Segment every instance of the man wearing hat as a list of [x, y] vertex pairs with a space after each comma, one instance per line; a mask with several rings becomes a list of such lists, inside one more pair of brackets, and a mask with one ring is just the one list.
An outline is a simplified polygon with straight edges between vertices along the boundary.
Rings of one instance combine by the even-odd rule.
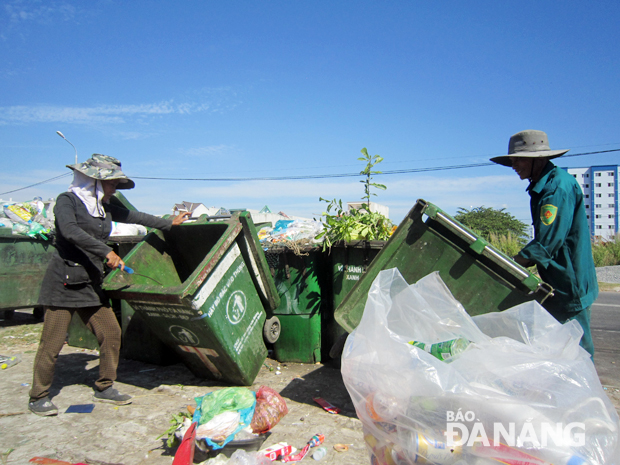
[[521, 180], [530, 180], [527, 190], [531, 198], [530, 205], [535, 237], [513, 259], [525, 268], [536, 265], [541, 278], [555, 289], [554, 296], [544, 301], [543, 306], [561, 323], [574, 319], [580, 323], [584, 332], [581, 342], [582, 347], [593, 356], [594, 350], [590, 328], [591, 306], [598, 296], [598, 286], [592, 252], [591, 240], [581, 188], [573, 176], [563, 169], [556, 166], [549, 160], [564, 155], [569, 150], [550, 150], [547, 133], [536, 130], [525, 130], [510, 137], [508, 155], [491, 158], [493, 162], [513, 168]]
[[121, 329], [107, 297], [101, 287], [104, 275], [104, 263], [110, 268], [124, 268], [124, 261], [106, 244], [111, 232], [111, 222], [131, 223], [166, 230], [185, 221], [186, 214], [178, 215], [174, 220], [164, 219], [116, 206], [108, 202], [117, 189], [132, 189], [136, 184], [121, 171], [121, 164], [116, 158], [99, 154], [95, 154], [84, 163], [66, 166], [74, 171], [74, 179], [68, 190], [58, 196], [54, 210], [56, 237], [55, 250], [43, 280], [38, 303], [45, 308], [44, 326], [34, 364], [32, 386], [30, 393], [29, 409], [35, 414], [43, 416], [55, 415], [59, 412], [49, 398], [49, 392], [53, 379], [56, 361], [63, 346], [72, 317], [75, 313], [96, 336], [100, 347], [99, 377], [95, 383], [94, 400], [121, 405], [131, 403], [131, 396], [119, 393], [112, 385], [116, 377], [121, 339]]

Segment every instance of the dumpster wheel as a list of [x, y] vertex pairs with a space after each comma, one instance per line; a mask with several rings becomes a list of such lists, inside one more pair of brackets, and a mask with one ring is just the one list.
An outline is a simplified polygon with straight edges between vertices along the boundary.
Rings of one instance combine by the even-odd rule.
[[273, 316], [273, 317], [266, 320], [264, 325], [263, 334], [265, 341], [272, 344], [276, 342], [279, 338], [281, 331], [281, 324], [279, 319], [277, 316]]

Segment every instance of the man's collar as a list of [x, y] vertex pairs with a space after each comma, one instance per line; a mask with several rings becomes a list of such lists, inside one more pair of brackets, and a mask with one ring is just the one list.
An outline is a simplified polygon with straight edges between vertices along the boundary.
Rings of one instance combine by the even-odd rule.
[[526, 191], [530, 192], [539, 193], [547, 182], [550, 172], [556, 167], [552, 162], [548, 161], [544, 167], [541, 173], [540, 177], [537, 182], [531, 181], [526, 190]]

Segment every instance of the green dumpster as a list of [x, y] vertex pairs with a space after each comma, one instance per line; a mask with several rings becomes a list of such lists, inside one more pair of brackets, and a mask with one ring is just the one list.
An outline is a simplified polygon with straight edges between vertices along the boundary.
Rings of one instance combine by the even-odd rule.
[[279, 320], [281, 331], [278, 339], [273, 345], [275, 359], [281, 362], [316, 363], [321, 361], [323, 309], [326, 303], [323, 299], [322, 287], [320, 281], [323, 259], [321, 247], [315, 246], [305, 246], [299, 247], [294, 251], [288, 247], [276, 246], [267, 248], [265, 253], [280, 299], [280, 305], [272, 312]]
[[[384, 246], [387, 241], [355, 241], [349, 242], [339, 241], [334, 244], [327, 253], [329, 284], [328, 282], [330, 311], [326, 312], [324, 327], [324, 335], [325, 347], [332, 348], [347, 331], [335, 318], [335, 311], [367, 271], [372, 262]], [[339, 350], [335, 351], [332, 356], [339, 356]]]
[[550, 286], [478, 237], [474, 233], [434, 205], [424, 200], [418, 200], [387, 243], [372, 262], [363, 278], [359, 280], [335, 311], [335, 319], [350, 333], [361, 320], [369, 289], [380, 270], [396, 267], [410, 285], [432, 272], [437, 271], [454, 296], [471, 316], [496, 311], [501, 311], [530, 300], [543, 301], [554, 292]]
[[159, 338], [176, 352], [189, 369], [198, 377], [224, 381], [240, 385], [251, 385], [266, 357], [267, 352], [263, 339], [263, 323], [280, 301], [249, 213], [236, 211], [229, 219], [210, 221], [205, 215], [193, 222], [187, 222], [168, 231], [151, 231], [123, 260], [136, 272], [131, 275], [116, 269], [104, 279], [104, 288], [111, 297], [125, 300]]
[[41, 240], [19, 235], [12, 235], [12, 228], [0, 228], [0, 311], [5, 311], [5, 317], [11, 318], [13, 310], [36, 307], [44, 274], [52, 254], [55, 250], [50, 241]]

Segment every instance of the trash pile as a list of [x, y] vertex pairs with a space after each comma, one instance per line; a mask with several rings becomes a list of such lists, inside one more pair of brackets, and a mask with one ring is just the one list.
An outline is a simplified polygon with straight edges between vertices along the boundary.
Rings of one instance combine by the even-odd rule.
[[322, 231], [323, 226], [321, 222], [310, 220], [278, 220], [273, 227], [264, 227], [259, 230], [258, 235], [260, 242], [266, 248], [277, 246], [286, 246], [290, 244], [305, 245], [310, 245], [323, 242], [314, 238]]
[[[181, 440], [181, 444], [175, 456], [175, 462], [179, 454], [194, 454], [194, 447], [208, 456], [213, 456], [223, 452], [229, 457], [232, 450], [258, 451], [265, 439], [267, 434], [289, 411], [284, 399], [272, 388], [263, 385], [256, 392], [244, 387], [229, 387], [195, 398], [196, 407], [188, 406], [189, 415], [184, 413], [173, 416], [171, 429], [164, 434], [168, 433], [167, 447], [172, 447]], [[188, 438], [188, 434], [192, 435], [195, 443], [183, 448]], [[284, 447], [280, 452], [290, 454], [292, 449]], [[274, 455], [275, 451], [271, 450], [269, 455]]]
[[38, 239], [49, 240], [54, 228], [54, 217], [53, 210], [55, 203], [53, 201], [44, 203], [41, 197], [37, 197], [31, 201], [20, 203], [4, 203], [0, 212], [0, 228], [12, 228], [12, 235], [20, 235]]
[[373, 464], [495, 465], [502, 463], [509, 465], [597, 465], [620, 463], [619, 417], [601, 385], [590, 355], [578, 345], [584, 330], [574, 320], [561, 325], [534, 300], [506, 310], [471, 317], [452, 295], [436, 271], [410, 286], [397, 269], [380, 271], [372, 285], [361, 321], [347, 338], [342, 357], [343, 379], [363, 426], [365, 440]]

